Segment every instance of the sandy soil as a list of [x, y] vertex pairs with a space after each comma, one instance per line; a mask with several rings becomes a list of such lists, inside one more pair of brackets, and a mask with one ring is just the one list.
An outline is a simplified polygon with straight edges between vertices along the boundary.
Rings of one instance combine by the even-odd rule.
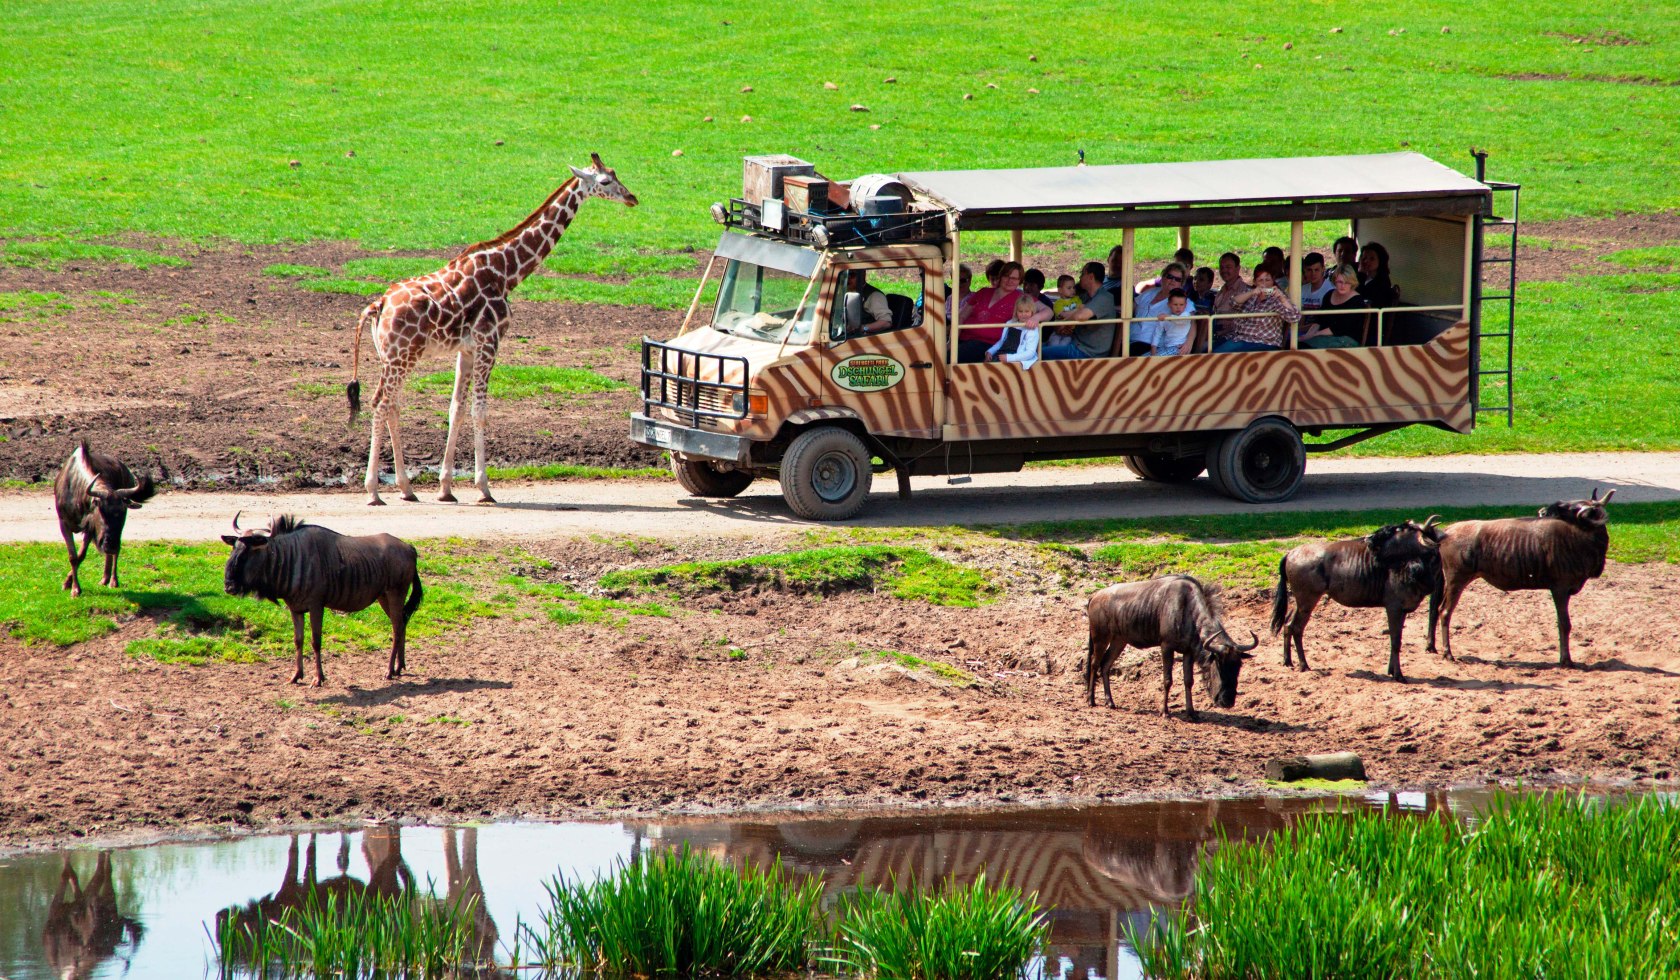
[[[1422, 619], [1413, 619], [1403, 655], [1410, 684], [1383, 678], [1386, 648], [1380, 612], [1322, 609], [1307, 631], [1312, 673], [1284, 669], [1261, 594], [1226, 596], [1232, 632], [1264, 636], [1233, 710], [1203, 709], [1198, 723], [1159, 714], [1161, 671], [1153, 659], [1115, 681], [1118, 710], [1085, 707], [1079, 670], [1084, 646], [1083, 598], [1104, 581], [1023, 545], [997, 543], [947, 555], [991, 570], [1004, 591], [980, 609], [940, 608], [866, 592], [811, 597], [760, 589], [691, 597], [674, 617], [558, 627], [542, 615], [478, 621], [455, 635], [410, 645], [411, 678], [385, 682], [383, 654], [330, 657], [326, 689], [289, 686], [291, 664], [168, 666], [123, 655], [125, 642], [154, 628], [141, 618], [111, 637], [60, 651], [0, 640], [0, 841], [13, 845], [191, 828], [239, 832], [321, 821], [566, 816], [788, 808], [989, 805], [1260, 792], [1264, 762], [1279, 755], [1347, 749], [1362, 754], [1377, 785], [1412, 787], [1497, 780], [1670, 780], [1680, 748], [1679, 570], [1671, 566], [1612, 566], [1574, 602], [1576, 670], [1557, 668], [1551, 607], [1544, 593], [1499, 594], [1481, 584], [1469, 590], [1458, 618], [1456, 665], [1422, 652]], [[586, 588], [606, 569], [695, 556], [645, 541], [617, 545], [569, 539], [528, 545], [563, 570], [554, 573]], [[971, 675], [970, 686], [866, 654], [894, 649]], [[717, 541], [706, 554], [741, 553], [764, 544]]]

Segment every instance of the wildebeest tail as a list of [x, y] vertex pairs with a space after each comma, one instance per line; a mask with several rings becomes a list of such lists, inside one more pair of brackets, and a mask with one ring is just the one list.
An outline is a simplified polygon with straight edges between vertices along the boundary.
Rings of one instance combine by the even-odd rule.
[[365, 330], [370, 316], [377, 317], [382, 310], [385, 300], [382, 295], [364, 308], [357, 321], [356, 334], [353, 345], [353, 377], [351, 382], [347, 384], [346, 391], [352, 423], [361, 410], [359, 374], [359, 352], [362, 335]]
[[1287, 571], [1288, 555], [1280, 559], [1279, 576], [1273, 600], [1273, 611], [1271, 623], [1271, 631], [1275, 635], [1283, 629], [1287, 617], [1289, 597], [1287, 585]]
[[423, 590], [419, 576], [416, 575], [409, 596], [403, 607], [405, 625], [410, 619], [421, 603], [423, 598]]

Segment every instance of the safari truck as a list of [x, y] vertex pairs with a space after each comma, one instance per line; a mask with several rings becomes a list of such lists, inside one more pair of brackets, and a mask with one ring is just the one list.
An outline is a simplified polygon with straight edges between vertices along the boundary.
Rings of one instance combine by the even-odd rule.
[[[1477, 154], [1473, 179], [1417, 153], [880, 174], [838, 183], [792, 156], [746, 158], [743, 195], [711, 207], [724, 230], [677, 336], [642, 344], [642, 410], [632, 417], [632, 440], [668, 451], [677, 481], [693, 495], [730, 498], [761, 476], [777, 475], [789, 508], [806, 519], [843, 520], [860, 510], [875, 472], [894, 471], [906, 499], [912, 476], [1018, 471], [1026, 462], [1120, 455], [1141, 479], [1186, 484], [1206, 472], [1213, 490], [1256, 504], [1287, 500], [1298, 491], [1309, 452], [1328, 452], [1414, 423], [1468, 433], [1482, 411], [1510, 416], [1517, 185], [1484, 181], [1485, 155]], [[1136, 230], [1172, 227], [1185, 248], [1198, 228], [1265, 223], [1290, 225], [1286, 293], [1299, 310], [1308, 222], [1345, 222], [1349, 236], [1386, 245], [1404, 304], [1340, 315], [1363, 317], [1359, 345], [1317, 349], [1301, 344], [1301, 325], [1288, 325], [1279, 350], [1134, 357], [1128, 339], [1141, 321], [1134, 304], [1136, 266]], [[1115, 319], [1085, 323], [1114, 325], [1112, 347], [1086, 359], [1043, 360], [1026, 370], [1014, 363], [959, 361], [959, 340], [997, 325], [965, 324], [952, 292], [974, 232], [1008, 232], [1009, 255], [1019, 262], [1027, 235], [1098, 229], [1117, 231], [1121, 275]], [[1210, 352], [1219, 321], [1256, 314], [1229, 313], [1195, 320], [1193, 348]], [[705, 285], [720, 268], [715, 304], [700, 311]], [[1483, 256], [1488, 228], [1498, 228], [1502, 255]], [[1509, 192], [1508, 218], [1494, 215], [1495, 192]], [[1493, 332], [1484, 332], [1483, 304], [1498, 303]]]

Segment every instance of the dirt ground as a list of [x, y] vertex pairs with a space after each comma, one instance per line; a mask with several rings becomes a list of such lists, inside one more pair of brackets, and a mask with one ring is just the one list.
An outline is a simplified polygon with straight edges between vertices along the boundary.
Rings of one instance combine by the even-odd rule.
[[[1330, 608], [1318, 613], [1308, 635], [1315, 671], [1286, 671], [1269, 636], [1245, 672], [1234, 710], [1205, 709], [1201, 723], [1159, 716], [1159, 665], [1116, 680], [1117, 710], [1085, 707], [1078, 674], [1084, 647], [1083, 599], [1099, 581], [1049, 568], [1025, 545], [975, 555], [1005, 586], [999, 600], [976, 609], [944, 608], [862, 592], [820, 597], [749, 591], [691, 597], [674, 617], [558, 626], [540, 614], [482, 620], [410, 648], [411, 677], [387, 683], [380, 654], [332, 658], [327, 689], [291, 687], [289, 662], [185, 667], [125, 656], [127, 641], [157, 629], [142, 616], [109, 637], [63, 650], [0, 640], [0, 843], [14, 845], [194, 829], [255, 830], [339, 820], [594, 816], [787, 808], [1018, 804], [1257, 792], [1265, 760], [1282, 754], [1357, 750], [1379, 784], [1404, 787], [1499, 780], [1669, 780], [1680, 751], [1680, 571], [1671, 566], [1613, 566], [1575, 602], [1577, 671], [1557, 668], [1549, 598], [1473, 587], [1460, 611], [1459, 664], [1421, 653], [1421, 621], [1414, 618], [1406, 647], [1407, 685], [1386, 680], [1381, 614]], [[306, 488], [360, 480], [368, 428], [347, 425], [343, 395], [358, 297], [308, 292], [260, 271], [275, 262], [331, 266], [364, 254], [339, 243], [287, 249], [190, 249], [152, 245], [190, 259], [191, 268], [139, 270], [93, 263], [56, 272], [0, 266], [0, 292], [61, 292], [70, 311], [7, 314], [0, 331], [0, 479], [47, 481], [80, 436], [186, 487]], [[624, 468], [658, 463], [623, 436], [634, 388], [563, 400], [494, 403], [490, 441], [494, 465], [561, 462]], [[587, 367], [633, 386], [639, 337], [672, 333], [680, 316], [666, 311], [517, 301], [502, 362]], [[1523, 276], [1530, 281], [1604, 269], [1597, 256], [1619, 248], [1680, 240], [1680, 216], [1663, 214], [1528, 227], [1551, 245], [1524, 250]], [[574, 538], [523, 544], [587, 586], [609, 567], [697, 556]], [[444, 396], [410, 396], [406, 417], [411, 462], [432, 464], [442, 455]], [[1269, 611], [1258, 595], [1230, 595], [1228, 621], [1237, 634], [1263, 630]], [[894, 650], [971, 675], [973, 684], [868, 654]], [[773, 550], [776, 539], [715, 542], [724, 551]]]
[[[342, 387], [349, 378], [355, 318], [366, 301], [359, 297], [310, 291], [261, 271], [276, 262], [329, 267], [370, 255], [346, 243], [326, 243], [290, 248], [199, 248], [174, 242], [128, 243], [188, 259], [190, 267], [141, 270], [107, 263], [72, 263], [57, 271], [0, 266], [0, 292], [59, 292], [70, 311], [0, 313], [0, 480], [48, 481], [80, 437], [185, 487], [307, 488], [359, 482], [366, 466], [367, 418], [349, 425]], [[635, 407], [639, 340], [673, 334], [681, 314], [648, 308], [515, 301], [512, 324], [500, 356], [501, 363], [583, 367], [627, 384], [623, 389], [565, 398], [492, 402], [489, 436], [491, 466], [561, 463], [610, 467], [658, 466], [658, 453], [628, 442], [626, 417]], [[1680, 213], [1526, 224], [1519, 273], [1528, 282], [1612, 270], [1599, 257], [1617, 249], [1680, 242]], [[440, 461], [446, 425], [447, 395], [409, 393], [404, 414], [409, 465], [434, 466]], [[1041, 256], [1046, 267], [1073, 266], [1089, 256]], [[452, 370], [454, 358], [432, 354], [425, 370]], [[372, 351], [363, 349], [364, 377], [370, 373]]]
[[[1114, 681], [1117, 710], [1085, 706], [1080, 672], [1085, 642], [1083, 600], [1102, 578], [1021, 543], [970, 546], [946, 558], [987, 569], [1002, 590], [995, 602], [965, 610], [859, 591], [813, 597], [761, 588], [690, 596], [672, 616], [559, 626], [542, 615], [479, 620], [452, 635], [410, 644], [411, 677], [387, 683], [382, 653], [329, 657], [327, 688], [292, 687], [290, 661], [185, 667], [125, 656], [126, 641], [154, 629], [143, 617], [110, 636], [61, 651], [0, 638], [0, 843], [14, 846], [187, 832], [247, 832], [342, 820], [541, 818], [789, 809], [1012, 805], [1258, 793], [1267, 759], [1343, 749], [1361, 754], [1376, 785], [1409, 788], [1489, 781], [1670, 781], [1680, 752], [1680, 568], [1613, 565], [1574, 602], [1576, 670], [1558, 668], [1549, 596], [1471, 587], [1459, 612], [1455, 664], [1422, 652], [1423, 619], [1411, 619], [1403, 654], [1409, 684], [1388, 681], [1381, 611], [1321, 608], [1306, 634], [1313, 671], [1284, 669], [1263, 594], [1225, 595], [1228, 626], [1241, 639], [1254, 629], [1264, 641], [1244, 671], [1236, 707], [1220, 711], [1197, 692], [1202, 721], [1185, 721], [1175, 683], [1172, 718], [1160, 716], [1160, 666], [1152, 657]], [[606, 544], [573, 538], [525, 545], [557, 570], [514, 569], [588, 590], [603, 570], [693, 558], [645, 540]], [[766, 549], [763, 540], [715, 543], [716, 556]], [[895, 650], [951, 671], [869, 654]]]

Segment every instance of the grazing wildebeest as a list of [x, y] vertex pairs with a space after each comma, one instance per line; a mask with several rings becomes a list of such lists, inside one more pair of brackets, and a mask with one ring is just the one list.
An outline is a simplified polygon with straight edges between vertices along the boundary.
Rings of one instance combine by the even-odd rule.
[[[1387, 612], [1390, 653], [1387, 675], [1403, 682], [1399, 657], [1404, 618], [1440, 587], [1440, 557], [1433, 530], [1438, 517], [1432, 516], [1421, 525], [1413, 521], [1383, 527], [1362, 538], [1300, 545], [1288, 552], [1280, 562], [1271, 623], [1272, 634], [1283, 633], [1283, 665], [1291, 666], [1291, 640], [1302, 672], [1310, 670], [1302, 643], [1303, 632], [1318, 602], [1324, 595], [1349, 608], [1384, 608]], [[1291, 594], [1296, 602], [1293, 617], [1287, 615]]]
[[1115, 660], [1128, 645], [1143, 647], [1160, 646], [1164, 673], [1162, 714], [1169, 717], [1174, 652], [1182, 657], [1186, 716], [1193, 720], [1199, 717], [1192, 704], [1193, 664], [1199, 666], [1208, 695], [1219, 708], [1234, 706], [1241, 665], [1258, 643], [1257, 635], [1249, 645], [1238, 644], [1228, 636], [1205, 586], [1192, 576], [1179, 574], [1107, 587], [1094, 594], [1088, 604], [1089, 633], [1085, 680], [1089, 705], [1096, 706], [1095, 685], [1100, 676], [1109, 708], [1115, 707], [1110, 688], [1110, 672]]
[[[1452, 614], [1464, 589], [1479, 577], [1502, 591], [1547, 589], [1552, 593], [1559, 631], [1559, 663], [1564, 666], [1573, 666], [1569, 651], [1570, 620], [1568, 606], [1570, 598], [1580, 591], [1586, 581], [1602, 575], [1608, 547], [1607, 514], [1605, 507], [1616, 491], [1612, 489], [1600, 499], [1596, 487], [1589, 499], [1557, 502], [1540, 509], [1536, 517], [1458, 522], [1437, 531], [1444, 585], [1438, 615], [1442, 636], [1442, 653], [1452, 661], [1450, 634]], [[1434, 651], [1437, 615], [1431, 610], [1428, 651]]]
[[[146, 474], [136, 479], [127, 466], [115, 458], [91, 450], [86, 440], [82, 441], [62, 467], [54, 482], [55, 504], [60, 526], [68, 551], [71, 570], [62, 586], [80, 597], [79, 568], [91, 541], [105, 558], [101, 586], [120, 588], [117, 569], [122, 535], [128, 510], [137, 509], [154, 494], [152, 478]], [[83, 537], [79, 552], [74, 539], [79, 532]]]
[[240, 529], [234, 517], [235, 534], [221, 536], [233, 549], [224, 571], [224, 590], [231, 595], [256, 594], [260, 599], [285, 603], [292, 614], [297, 661], [293, 684], [303, 680], [303, 621], [308, 613], [317, 676], [315, 686], [324, 685], [321, 653], [323, 609], [354, 613], [378, 601], [392, 623], [394, 637], [387, 677], [396, 678], [406, 666], [405, 639], [407, 621], [421, 603], [423, 592], [417, 570], [417, 553], [413, 547], [390, 535], [348, 536], [286, 516], [275, 518], [267, 529]]

